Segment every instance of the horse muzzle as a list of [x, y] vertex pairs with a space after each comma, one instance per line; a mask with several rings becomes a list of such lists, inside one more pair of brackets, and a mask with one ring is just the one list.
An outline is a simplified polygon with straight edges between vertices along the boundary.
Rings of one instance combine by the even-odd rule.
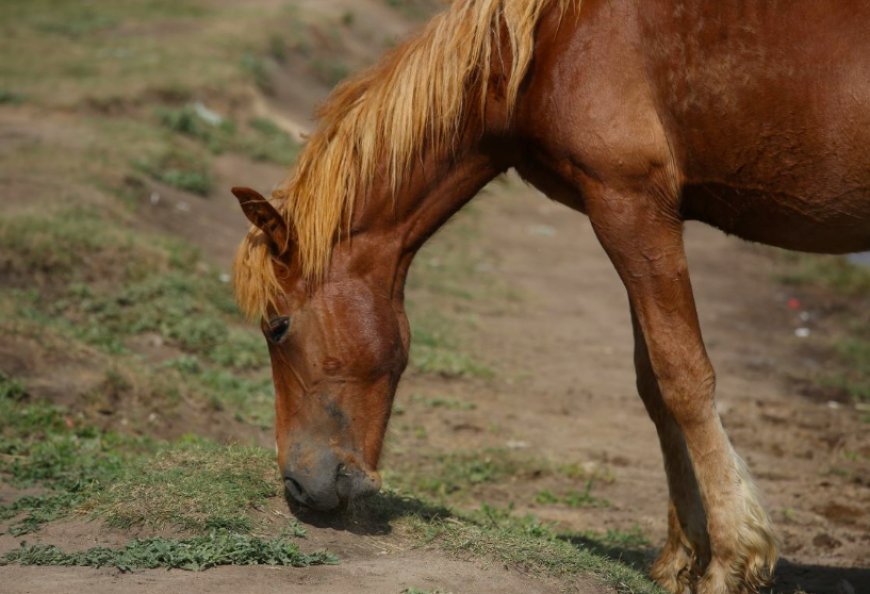
[[301, 455], [298, 448], [293, 448], [295, 455], [288, 456], [283, 469], [285, 488], [291, 499], [299, 505], [319, 511], [332, 511], [356, 499], [360, 499], [374, 494], [381, 488], [381, 479], [377, 472], [363, 468], [352, 456], [344, 455], [329, 448], [318, 451], [308, 451]]

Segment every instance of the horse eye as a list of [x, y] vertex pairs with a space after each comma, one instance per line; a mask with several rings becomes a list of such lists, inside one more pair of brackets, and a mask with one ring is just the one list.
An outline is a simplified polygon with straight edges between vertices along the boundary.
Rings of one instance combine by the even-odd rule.
[[282, 316], [271, 319], [268, 324], [268, 328], [267, 332], [269, 340], [276, 344], [282, 342], [289, 330], [291, 325], [290, 318], [286, 316]]

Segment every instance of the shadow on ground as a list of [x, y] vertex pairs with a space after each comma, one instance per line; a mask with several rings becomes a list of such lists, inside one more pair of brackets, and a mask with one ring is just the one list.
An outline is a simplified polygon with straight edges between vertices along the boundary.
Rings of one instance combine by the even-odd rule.
[[292, 513], [302, 522], [318, 528], [329, 528], [362, 535], [384, 535], [392, 532], [392, 522], [412, 515], [428, 521], [452, 516], [447, 508], [427, 503], [411, 497], [389, 492], [381, 492], [361, 501], [355, 502], [345, 509], [335, 512], [320, 512], [298, 505], [285, 491], [285, 499]]
[[[778, 563], [773, 587], [766, 591], [766, 594], [857, 594], [870, 593], [870, 568], [829, 567], [818, 565], [806, 565], [794, 563], [782, 558]], [[576, 546], [589, 550], [597, 554], [620, 561], [647, 575], [657, 553], [654, 548], [608, 545], [594, 539], [578, 535], [570, 535], [560, 537]]]
[[771, 594], [790, 594], [801, 591], [813, 594], [858, 594], [870, 592], [870, 568], [829, 567], [817, 565], [806, 565], [793, 563], [785, 559], [781, 559], [778, 564], [776, 572], [775, 586], [770, 590]]

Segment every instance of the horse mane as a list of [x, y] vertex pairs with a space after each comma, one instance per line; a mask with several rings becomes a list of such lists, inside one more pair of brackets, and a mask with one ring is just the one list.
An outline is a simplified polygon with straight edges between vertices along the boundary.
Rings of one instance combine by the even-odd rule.
[[[455, 0], [447, 10], [433, 18], [421, 33], [394, 49], [377, 65], [339, 85], [318, 112], [319, 125], [299, 157], [294, 173], [272, 193], [272, 202], [295, 231], [295, 245], [304, 278], [317, 283], [325, 277], [334, 243], [340, 238], [343, 225], [349, 226], [356, 199], [367, 195], [379, 169], [386, 174], [395, 195], [412, 161], [418, 159], [423, 148], [442, 153], [453, 147], [471, 112], [468, 105], [476, 99], [482, 108], [486, 100], [493, 58], [502, 52], [502, 34], [511, 44], [505, 98], [509, 111], [513, 109], [533, 53], [535, 29], [546, 7], [556, 5], [563, 11], [573, 0]], [[234, 287], [241, 310], [250, 317], [262, 316], [281, 291], [271, 254], [260, 230], [253, 227], [239, 248], [234, 267]], [[478, 96], [468, 96], [472, 89]]]

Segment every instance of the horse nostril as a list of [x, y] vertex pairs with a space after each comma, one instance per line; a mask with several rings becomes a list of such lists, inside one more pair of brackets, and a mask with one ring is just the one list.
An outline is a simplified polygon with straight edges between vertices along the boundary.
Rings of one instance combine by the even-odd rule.
[[299, 502], [304, 502], [307, 498], [305, 491], [299, 482], [290, 476], [285, 476], [285, 485], [291, 496]]

